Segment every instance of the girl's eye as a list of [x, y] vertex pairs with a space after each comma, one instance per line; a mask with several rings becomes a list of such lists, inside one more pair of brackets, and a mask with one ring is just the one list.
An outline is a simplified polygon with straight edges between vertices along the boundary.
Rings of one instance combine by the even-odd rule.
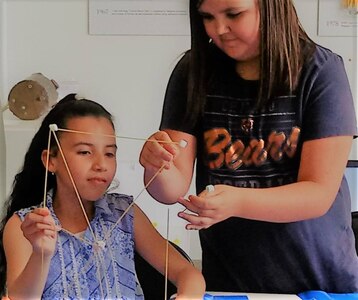
[[78, 151], [78, 154], [83, 155], [87, 155], [91, 154], [91, 152], [87, 150], [81, 150], [83, 151]]
[[116, 156], [114, 153], [109, 153], [111, 152], [107, 153], [106, 152], [106, 156], [110, 158], [112, 158]]

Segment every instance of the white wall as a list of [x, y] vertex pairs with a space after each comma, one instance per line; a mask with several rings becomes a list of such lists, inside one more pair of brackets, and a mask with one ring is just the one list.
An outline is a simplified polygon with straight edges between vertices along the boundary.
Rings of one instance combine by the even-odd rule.
[[[6, 191], [6, 182], [5, 178], [6, 174], [6, 157], [5, 136], [3, 119], [3, 115], [1, 112], [1, 107], [5, 102], [1, 101], [5, 92], [3, 88], [4, 84], [3, 75], [2, 77], [4, 66], [3, 47], [0, 47], [0, 208], [5, 199]], [[3, 7], [0, 2], [0, 45], [3, 45], [4, 39], [3, 40], [5, 29], [4, 23], [4, 19], [5, 21]], [[1, 209], [0, 211], [0, 217], [1, 215]]]
[[[190, 46], [190, 36], [96, 36], [88, 35], [88, 0], [0, 0], [0, 11], [3, 10], [0, 38], [0, 84], [0, 98], [3, 105], [6, 101], [9, 90], [18, 82], [35, 72], [41, 72], [46, 76], [59, 82], [63, 87], [75, 90], [86, 97], [103, 103], [116, 117], [117, 133], [124, 136], [146, 137], [158, 128], [165, 89], [168, 78], [180, 54]], [[313, 39], [343, 56], [355, 99], [357, 102], [357, 39], [350, 37], [317, 37], [318, 0], [296, 0], [297, 9], [304, 26]], [[20, 165], [30, 139], [40, 121], [19, 121], [8, 111], [4, 114], [6, 131], [7, 169], [6, 192], [8, 192], [12, 180]], [[124, 188], [131, 194], [136, 195], [142, 186], [140, 166], [136, 163], [142, 143], [138, 142], [123, 142], [119, 141], [120, 153], [120, 175], [128, 173], [127, 179], [137, 178], [135, 182], [122, 178]], [[179, 235], [172, 238], [181, 240], [189, 254], [194, 258], [201, 257], [197, 234], [193, 232], [183, 233], [183, 224], [175, 217], [175, 209], [172, 209], [171, 218], [172, 230]], [[158, 204], [145, 193], [140, 202], [144, 210], [155, 219], [159, 219], [158, 212]], [[357, 149], [355, 144], [351, 157], [357, 159]], [[0, 168], [0, 191], [4, 194], [4, 187], [1, 183], [2, 173]], [[160, 209], [161, 219], [167, 207]], [[4, 157], [0, 157], [1, 166], [4, 166]], [[5, 152], [0, 147], [0, 156]]]

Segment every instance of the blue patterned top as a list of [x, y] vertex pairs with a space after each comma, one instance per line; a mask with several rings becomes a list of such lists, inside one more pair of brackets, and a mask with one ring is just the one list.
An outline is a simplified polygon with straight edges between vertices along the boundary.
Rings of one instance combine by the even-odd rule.
[[[133, 200], [130, 196], [114, 193], [105, 195], [95, 203], [95, 215], [90, 223], [97, 240], [102, 242], [96, 243], [89, 228], [84, 233], [82, 237], [78, 237], [62, 230], [58, 234], [56, 249], [52, 258], [49, 272], [43, 294], [41, 299], [102, 299], [143, 300], [144, 296], [135, 272], [134, 257], [133, 214], [132, 207], [118, 224], [114, 226], [123, 213]], [[48, 192], [47, 205], [57, 225], [61, 225], [53, 210], [52, 192]], [[26, 214], [35, 207], [18, 210], [17, 215], [23, 220]]]

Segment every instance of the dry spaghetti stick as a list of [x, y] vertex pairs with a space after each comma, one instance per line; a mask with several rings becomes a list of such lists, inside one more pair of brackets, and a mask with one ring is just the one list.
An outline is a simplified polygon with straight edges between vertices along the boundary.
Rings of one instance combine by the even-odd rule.
[[[49, 157], [50, 152], [51, 134], [51, 129], [50, 127], [48, 139], [47, 153], [46, 160], [45, 177], [44, 188], [43, 207], [44, 208], [46, 207], [47, 187], [48, 175]], [[44, 252], [43, 245], [42, 243], [41, 256], [41, 276], [43, 275], [44, 257]]]
[[92, 228], [89, 220], [82, 202], [77, 188], [75, 184], [74, 180], [71, 173], [67, 162], [65, 157], [61, 146], [57, 137], [57, 136], [53, 130], [52, 132], [54, 133], [54, 137], [56, 141], [58, 147], [66, 169], [73, 187], [76, 195], [79, 201], [80, 206], [84, 215], [85, 219], [93, 237], [94, 241], [97, 242], [96, 237]]
[[[88, 132], [80, 131], [65, 129], [58, 128], [57, 124], [50, 124], [49, 126], [54, 135], [56, 141], [65, 164], [66, 169], [70, 177], [70, 179], [74, 188], [85, 217], [87, 223], [90, 229], [94, 239], [96, 241], [94, 233], [90, 225], [90, 223], [84, 209], [83, 205], [71, 174], [58, 139], [54, 131], [61, 131], [75, 133], [88, 134], [95, 135], [99, 135], [99, 134]], [[114, 225], [113, 228], [118, 224], [133, 205], [138, 198], [147, 188], [163, 169], [165, 165], [163, 164], [161, 167], [153, 176], [140, 192], [134, 199], [132, 202], [123, 213], [122, 215]], [[144, 140], [154, 142], [159, 142], [177, 144], [184, 149], [187, 145], [187, 143], [184, 139], [179, 142], [175, 142], [161, 141], [144, 139], [136, 138], [130, 138], [128, 139]], [[100, 134], [102, 136], [121, 138], [120, 136]], [[104, 239], [105, 241], [108, 236], [106, 235]], [[127, 137], [121, 137], [124, 138], [129, 138]]]
[[54, 127], [50, 125], [50, 127], [48, 139], [47, 151], [46, 162], [46, 168], [44, 188], [43, 206], [44, 209], [46, 206], [46, 199], [47, 187], [48, 175], [49, 159], [50, 153], [51, 135], [53, 130], [54, 132]]
[[130, 204], [117, 221], [112, 227], [112, 230], [108, 231], [103, 240], [105, 241], [110, 235], [114, 227], [117, 226], [126, 214], [135, 203], [135, 202], [139, 197], [148, 187], [152, 182], [159, 174], [163, 169], [165, 165], [163, 164], [160, 169], [156, 172], [144, 187], [133, 200]]
[[168, 279], [168, 273], [169, 257], [168, 252], [169, 254], [169, 209], [168, 207], [167, 214], [167, 225], [166, 240], [166, 244], [165, 261], [165, 280], [164, 299], [167, 300]]
[[[52, 131], [60, 151], [62, 157], [64, 161], [65, 166], [68, 173], [76, 194], [78, 198], [85, 217], [94, 239], [96, 242], [96, 238], [92, 229], [89, 221], [85, 211], [72, 176], [70, 172], [69, 168], [60, 144], [55, 132], [56, 131], [60, 130], [68, 132], [80, 133], [87, 134], [96, 134], [94, 133], [86, 132], [70, 130], [66, 129], [59, 129], [56, 124], [50, 124], [50, 135]], [[147, 188], [163, 169], [165, 165], [163, 164], [159, 170], [155, 173], [149, 181], [132, 202], [123, 213], [113, 227], [114, 228], [122, 219], [129, 210], [134, 204], [136, 200], [142, 193]], [[184, 148], [187, 146], [187, 142], [184, 139], [179, 142], [173, 142], [144, 139], [124, 137], [117, 136], [111, 135], [102, 135], [100, 136], [107, 136], [119, 138], [126, 138], [139, 140], [143, 140], [153, 142], [157, 142], [177, 144], [182, 148]], [[166, 272], [165, 279], [165, 285], [166, 283], [165, 292], [165, 300], [166, 300], [167, 288], [168, 266], [168, 253], [169, 247], [168, 243], [169, 227], [169, 216], [168, 214], [167, 227], [167, 236], [166, 253], [165, 274]], [[107, 238], [112, 230], [105, 235], [104, 242]], [[169, 209], [168, 212], [169, 215]]]
[[[102, 134], [98, 134], [90, 132], [80, 131], [58, 128], [59, 131], [69, 132], [74, 133], [78, 133], [92, 135], [98, 135], [106, 137], [112, 137], [125, 139], [134, 140], [139, 140], [149, 142], [155, 142], [167, 144], [174, 144], [178, 145], [182, 148], [185, 148], [187, 145], [187, 141], [183, 140], [181, 140], [178, 142], [173, 141], [169, 141], [150, 139], [140, 138], [124, 136], [112, 135]], [[56, 124], [51, 124], [54, 125]]]

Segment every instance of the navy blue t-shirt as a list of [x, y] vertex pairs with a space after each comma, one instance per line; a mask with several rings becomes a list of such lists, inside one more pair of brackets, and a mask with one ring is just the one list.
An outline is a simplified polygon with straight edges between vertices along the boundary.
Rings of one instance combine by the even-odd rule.
[[[218, 64], [210, 83], [203, 115], [192, 129], [183, 123], [186, 103], [187, 69], [187, 57], [182, 58], [172, 73], [167, 89], [160, 128], [185, 131], [195, 136], [198, 142], [196, 178], [196, 186], [198, 194], [209, 184], [225, 184], [238, 187], [261, 188], [279, 186], [296, 182], [302, 145], [305, 141], [333, 136], [356, 135], [356, 120], [351, 91], [341, 57], [317, 45], [314, 57], [303, 69], [297, 91], [291, 95], [284, 95], [273, 99], [270, 105], [260, 110], [254, 109], [259, 86], [258, 81], [247, 81], [237, 75], [234, 64]], [[309, 290], [323, 290], [327, 292], [358, 292], [358, 260], [354, 246], [354, 236], [351, 228], [350, 197], [347, 183], [344, 177], [340, 189], [332, 206], [324, 216], [309, 220], [287, 223], [274, 223], [250, 220], [236, 217], [228, 219], [200, 232], [200, 238], [203, 254], [203, 272], [209, 291], [232, 291], [278, 293], [297, 293]]]

